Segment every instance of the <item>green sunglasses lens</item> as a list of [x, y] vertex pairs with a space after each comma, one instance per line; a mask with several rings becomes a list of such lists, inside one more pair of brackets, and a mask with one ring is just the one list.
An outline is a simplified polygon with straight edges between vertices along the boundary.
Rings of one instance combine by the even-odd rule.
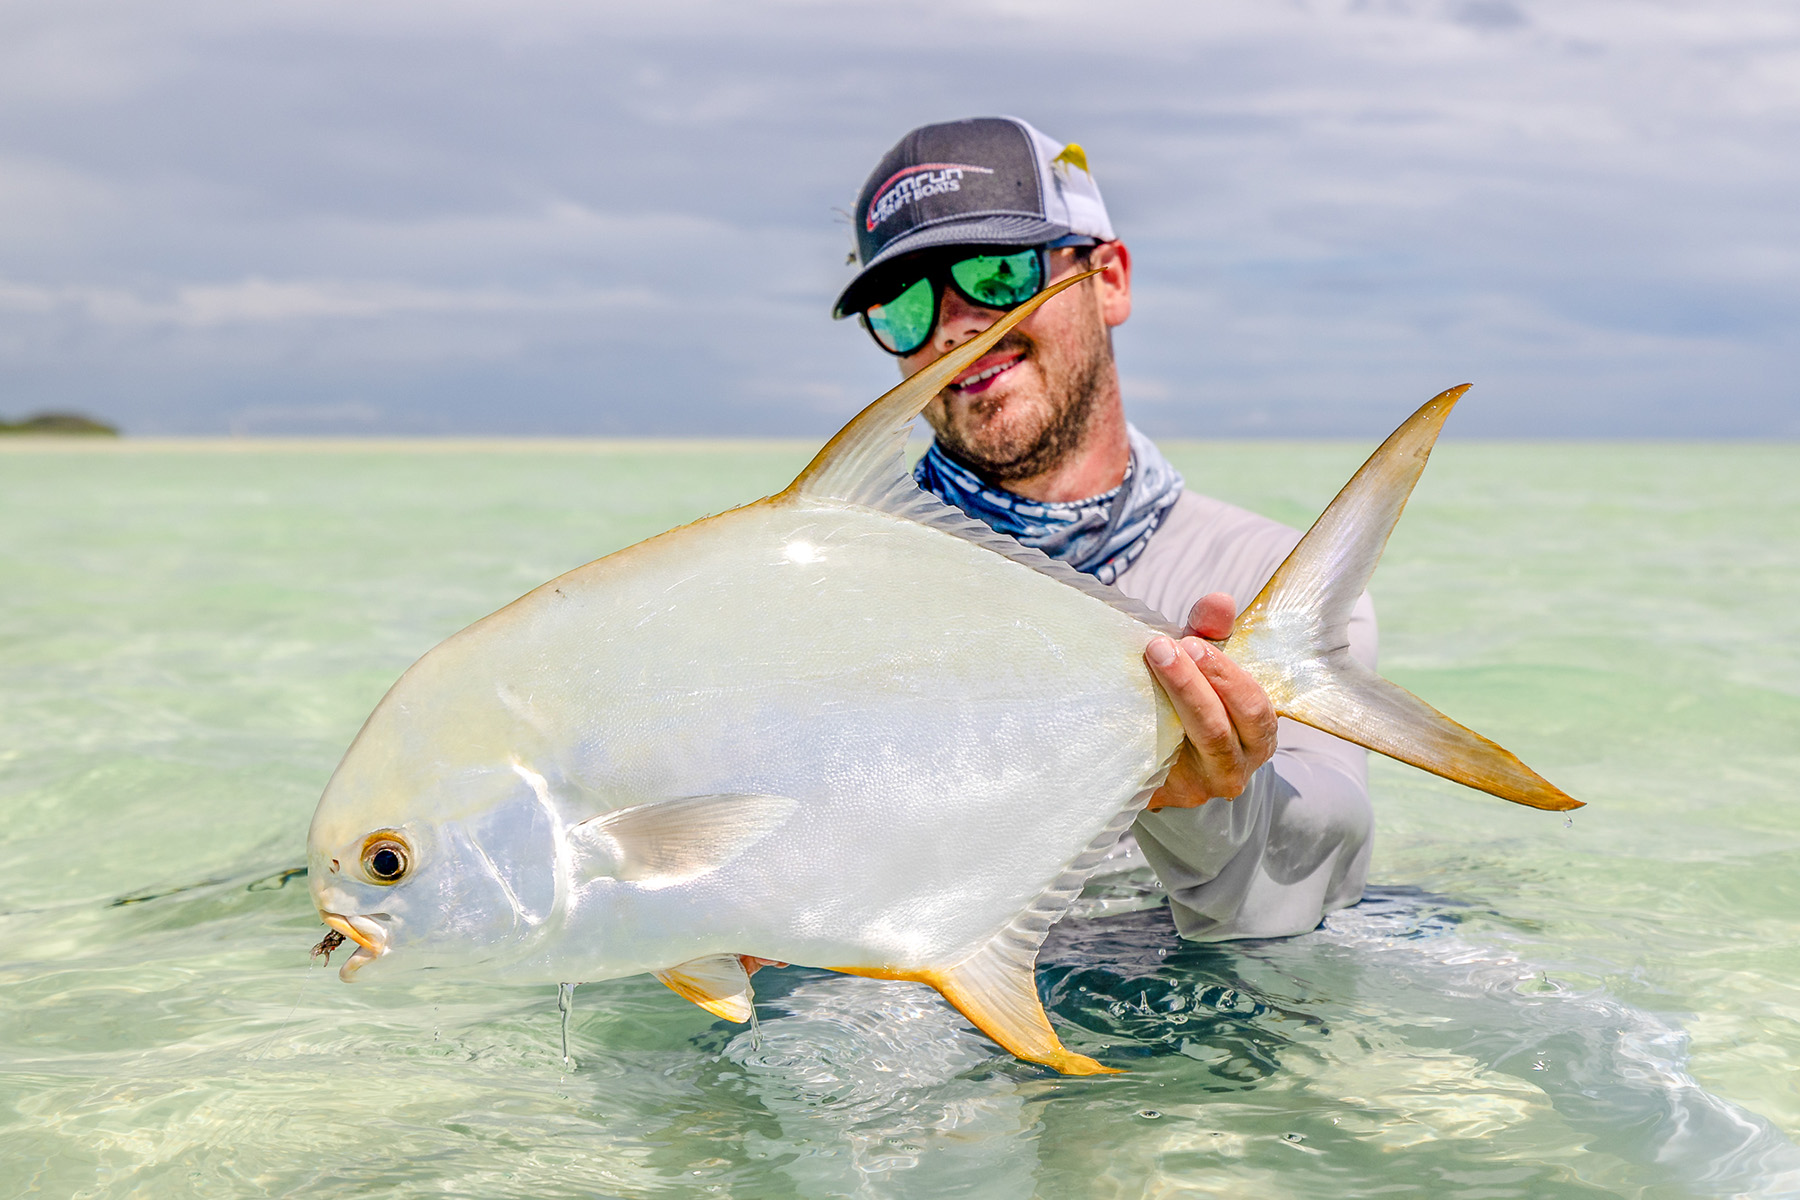
[[1034, 296], [1043, 285], [1041, 257], [1034, 249], [1004, 255], [984, 255], [967, 258], [950, 265], [950, 273], [957, 287], [978, 304], [998, 308], [1011, 308]]
[[919, 279], [889, 302], [870, 306], [864, 313], [868, 327], [882, 346], [897, 354], [908, 354], [919, 348], [930, 336], [936, 309], [934, 290], [929, 279]]
[[[947, 269], [954, 286], [974, 304], [997, 309], [1011, 309], [1033, 297], [1044, 285], [1043, 256], [1035, 249], [1004, 254], [970, 256], [950, 264]], [[937, 290], [930, 275], [914, 282], [889, 301], [869, 306], [862, 314], [867, 327], [881, 345], [895, 355], [911, 355], [929, 340], [937, 315]]]

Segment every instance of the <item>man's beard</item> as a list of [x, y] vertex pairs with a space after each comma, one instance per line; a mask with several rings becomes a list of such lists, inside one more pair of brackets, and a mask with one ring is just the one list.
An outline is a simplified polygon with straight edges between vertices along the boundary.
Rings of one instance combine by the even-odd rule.
[[[1044, 371], [1052, 411], [1048, 422], [1028, 445], [1001, 450], [980, 450], [963, 439], [949, 421], [934, 431], [935, 441], [947, 456], [972, 470], [987, 481], [1001, 484], [1036, 477], [1063, 465], [1081, 446], [1112, 362], [1110, 340], [1105, 330], [1095, 327], [1080, 348], [1079, 359], [1065, 378], [1057, 380]], [[1019, 349], [1043, 371], [1046, 363], [1035, 340], [1015, 329], [995, 348], [1001, 351]]]

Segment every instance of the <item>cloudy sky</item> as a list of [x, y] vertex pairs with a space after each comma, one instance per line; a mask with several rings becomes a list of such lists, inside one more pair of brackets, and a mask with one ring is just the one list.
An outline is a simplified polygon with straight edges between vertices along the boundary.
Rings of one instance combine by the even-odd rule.
[[1377, 434], [1442, 386], [1475, 380], [1461, 432], [1511, 436], [1800, 436], [1800, 7], [1787, 0], [925, 0], [903, 5], [844, 0], [255, 0], [12, 0], [0, 8], [0, 416], [56, 407], [90, 411], [140, 433], [825, 434], [893, 380], [893, 367], [856, 326], [827, 319], [851, 240], [844, 210], [879, 155], [911, 125], [1005, 111], [1084, 146], [1136, 263], [1136, 313], [1117, 339], [1130, 413], [1152, 434], [1192, 436]]

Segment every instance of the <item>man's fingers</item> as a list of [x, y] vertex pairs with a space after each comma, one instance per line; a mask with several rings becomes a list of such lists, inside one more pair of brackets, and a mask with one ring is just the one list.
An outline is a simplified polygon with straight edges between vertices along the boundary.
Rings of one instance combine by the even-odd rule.
[[1198, 808], [1213, 798], [1196, 759], [1192, 744], [1184, 741], [1163, 785], [1156, 790], [1146, 805], [1146, 811], [1159, 811], [1165, 808]]
[[[1251, 775], [1274, 756], [1277, 739], [1277, 716], [1266, 694], [1251, 675], [1203, 638], [1190, 636], [1177, 642], [1166, 637], [1151, 639], [1145, 654], [1182, 722], [1191, 754], [1178, 762], [1164, 790], [1171, 792], [1163, 804], [1196, 803], [1212, 797], [1237, 797], [1248, 785]], [[1204, 615], [1196, 604], [1196, 619]]]
[[1238, 731], [1217, 690], [1193, 659], [1170, 639], [1161, 637], [1151, 640], [1145, 653], [1177, 712], [1196, 757], [1200, 775], [1208, 782], [1214, 796], [1237, 796], [1247, 783], [1248, 772], [1244, 770], [1244, 749]]
[[1222, 640], [1230, 636], [1237, 610], [1234, 598], [1225, 593], [1215, 592], [1202, 597], [1192, 606], [1188, 621], [1188, 628], [1191, 633], [1213, 640]]
[[1211, 686], [1229, 717], [1242, 745], [1251, 770], [1258, 768], [1272, 756], [1276, 747], [1277, 715], [1264, 690], [1246, 670], [1201, 638], [1187, 638], [1182, 641], [1182, 649], [1195, 661], [1198, 671]]
[[789, 964], [775, 960], [753, 956], [739, 955], [740, 961], [747, 975], [752, 975], [763, 967], [785, 967]]

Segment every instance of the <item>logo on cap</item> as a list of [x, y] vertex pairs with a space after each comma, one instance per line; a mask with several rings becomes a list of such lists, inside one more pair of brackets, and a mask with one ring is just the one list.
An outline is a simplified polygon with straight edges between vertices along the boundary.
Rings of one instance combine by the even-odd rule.
[[894, 174], [875, 191], [866, 215], [866, 228], [870, 233], [905, 206], [932, 196], [960, 190], [963, 174], [970, 172], [990, 175], [995, 173], [992, 169], [968, 164], [946, 163], [926, 163], [908, 167]]

